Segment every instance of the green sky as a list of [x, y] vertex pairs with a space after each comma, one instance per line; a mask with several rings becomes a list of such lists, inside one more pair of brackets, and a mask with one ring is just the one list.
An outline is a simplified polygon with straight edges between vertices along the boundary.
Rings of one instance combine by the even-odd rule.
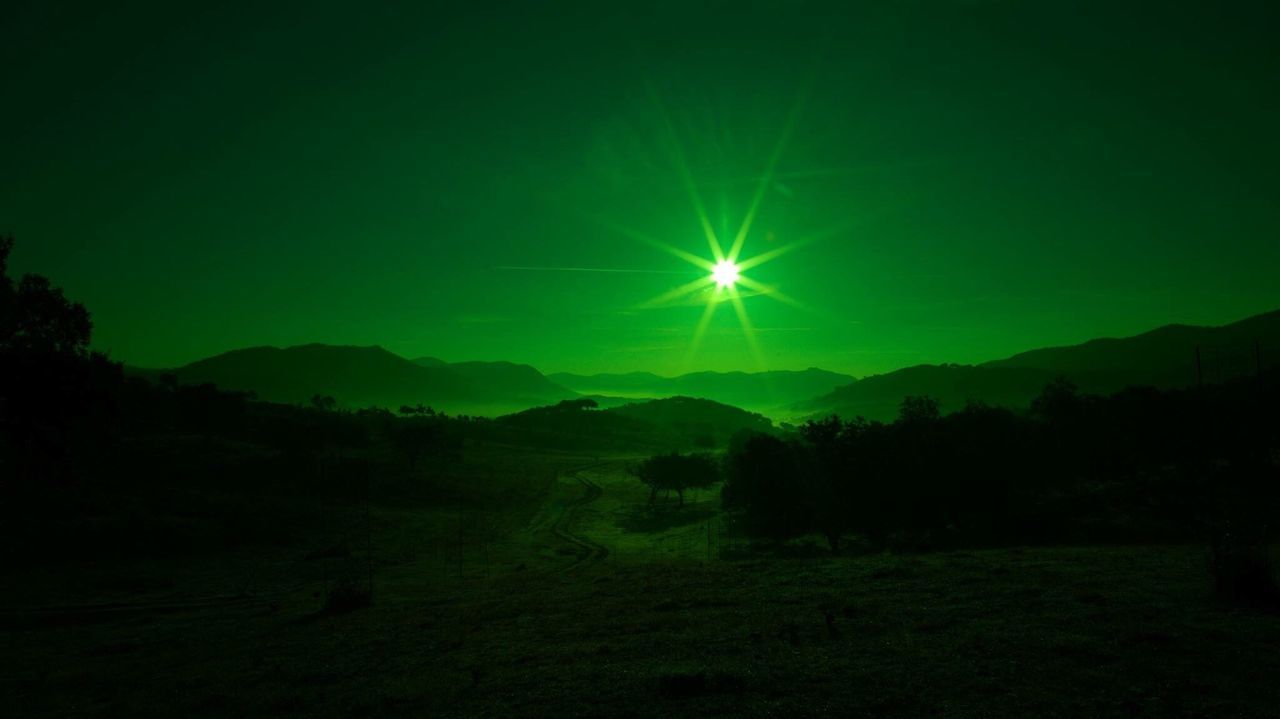
[[[1220, 323], [1280, 307], [1280, 88], [1274, 3], [1171, 9], [1173, 3], [967, 2], [719, 3], [460, 4], [450, 11], [424, 3], [257, 3], [194, 11], [186, 5], [4, 3], [0, 49], [0, 231], [16, 235], [15, 268], [47, 274], [93, 310], [97, 346], [134, 365], [171, 366], [238, 346], [319, 342], [384, 346], [406, 356], [527, 361], [549, 372], [827, 367], [860, 375], [923, 362], [974, 362], [1040, 346], [1136, 332], [1169, 322]], [[745, 242], [743, 258], [814, 236], [821, 238], [743, 274], [780, 289], [801, 307], [759, 294], [742, 300], [761, 352], [755, 356], [731, 304], [718, 305], [699, 347], [689, 351], [703, 297], [645, 307], [645, 301], [707, 273], [617, 228], [622, 227], [703, 257], [711, 255], [679, 166], [681, 156], [713, 229], [731, 239], [763, 178], [790, 117], [795, 119]], [[507, 269], [503, 267], [608, 269], [626, 272]]]

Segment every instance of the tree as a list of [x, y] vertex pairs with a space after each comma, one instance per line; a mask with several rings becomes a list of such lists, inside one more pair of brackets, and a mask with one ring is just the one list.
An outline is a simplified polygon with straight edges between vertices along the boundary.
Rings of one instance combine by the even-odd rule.
[[572, 399], [562, 400], [555, 405], [558, 410], [575, 411], [594, 409], [598, 408], [599, 404], [596, 400], [589, 398], [581, 398], [579, 399]]
[[336, 398], [327, 395], [315, 394], [310, 399], [311, 406], [315, 409], [324, 412], [328, 412], [333, 411], [336, 407]]
[[75, 437], [82, 448], [108, 437], [114, 412], [114, 397], [123, 381], [120, 365], [89, 349], [92, 325], [89, 313], [81, 303], [71, 301], [45, 277], [28, 273], [15, 282], [8, 274], [8, 261], [15, 242], [11, 236], [0, 237], [0, 434], [20, 455], [28, 472], [66, 470]]
[[905, 424], [925, 424], [937, 421], [940, 417], [940, 408], [938, 399], [926, 396], [907, 396], [901, 401], [898, 422]]
[[47, 354], [81, 357], [87, 357], [92, 325], [88, 311], [81, 303], [67, 300], [61, 289], [53, 286], [48, 278], [33, 274], [24, 274], [16, 284], [7, 275], [8, 261], [14, 242], [13, 237], [0, 237], [0, 353]]
[[724, 507], [739, 514], [747, 532], [780, 541], [806, 533], [812, 527], [810, 505], [806, 500], [804, 489], [807, 479], [805, 475], [812, 467], [803, 445], [758, 433], [747, 440], [740, 450], [729, 455], [722, 497]]
[[631, 470], [632, 474], [650, 488], [650, 505], [654, 502], [659, 491], [675, 491], [679, 498], [679, 506], [683, 506], [685, 490], [709, 487], [717, 481], [719, 473], [715, 462], [705, 454], [684, 455], [674, 452], [669, 454], [653, 456], [645, 460]]
[[433, 408], [425, 406], [420, 403], [414, 406], [402, 405], [397, 411], [402, 415], [407, 416], [430, 417], [435, 417], [437, 413]]
[[847, 425], [836, 416], [815, 421], [811, 420], [801, 427], [800, 433], [814, 452], [813, 468], [803, 489], [810, 508], [813, 525], [827, 540], [832, 553], [839, 553], [843, 535], [855, 526], [855, 512], [858, 499], [854, 495], [854, 474], [848, 445], [849, 433], [858, 431], [867, 424], [861, 417]]
[[1060, 426], [1077, 418], [1081, 410], [1082, 400], [1078, 393], [1078, 387], [1066, 376], [1058, 376], [1044, 387], [1040, 394], [1032, 402], [1030, 408], [1031, 414], [1044, 420], [1055, 426]]

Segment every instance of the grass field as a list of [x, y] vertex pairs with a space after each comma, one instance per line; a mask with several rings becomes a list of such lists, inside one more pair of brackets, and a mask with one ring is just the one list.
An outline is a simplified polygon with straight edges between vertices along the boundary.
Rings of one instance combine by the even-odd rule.
[[[753, 555], [723, 533], [714, 492], [649, 507], [647, 491], [624, 472], [626, 458], [541, 454], [498, 450], [455, 466], [427, 497], [390, 478], [369, 479], [370, 512], [358, 501], [331, 501], [326, 529], [282, 546], [138, 561], [102, 560], [73, 574], [56, 567], [23, 575], [14, 605], [2, 609], [5, 703], [19, 716], [301, 716], [792, 716], [1276, 716], [1280, 709], [1280, 617], [1221, 606], [1211, 596], [1203, 549], [1194, 547], [1043, 548], [848, 557]], [[373, 606], [344, 613], [321, 612], [329, 585], [367, 571], [366, 545], [373, 546]], [[466, 484], [486, 478], [511, 501], [495, 503]]]

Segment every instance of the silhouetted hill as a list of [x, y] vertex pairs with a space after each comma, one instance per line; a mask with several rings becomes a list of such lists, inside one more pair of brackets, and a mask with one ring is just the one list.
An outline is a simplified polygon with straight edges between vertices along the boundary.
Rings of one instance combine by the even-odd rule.
[[421, 358], [413, 361], [420, 365], [451, 370], [471, 380], [491, 393], [505, 399], [543, 403], [573, 398], [580, 395], [551, 381], [532, 366], [502, 361], [485, 362], [479, 361], [448, 363], [435, 360], [438, 364], [424, 364], [424, 360], [431, 360], [435, 358]]
[[710, 400], [679, 396], [663, 399], [627, 404], [607, 410], [604, 413], [621, 415], [670, 429], [682, 435], [692, 437], [706, 436], [721, 439], [743, 429], [766, 432], [772, 429], [772, 422], [764, 416]]
[[552, 406], [534, 408], [500, 417], [493, 421], [496, 425], [521, 428], [521, 443], [553, 447], [680, 448], [723, 446], [731, 434], [743, 429], [766, 432], [772, 429], [772, 422], [763, 416], [709, 400], [684, 397], [675, 397], [627, 404], [609, 409], [599, 409], [590, 398], [562, 401]]
[[546, 376], [552, 381], [581, 393], [588, 394], [604, 394], [612, 396], [638, 395], [647, 396], [662, 392], [659, 388], [672, 382], [675, 378], [667, 378], [648, 372], [630, 372], [628, 373], [606, 373], [590, 375], [567, 373], [551, 373]]
[[985, 367], [1006, 368], [1010, 367], [1046, 369], [1078, 378], [1077, 382], [1096, 391], [1112, 391], [1131, 384], [1143, 384], [1172, 387], [1189, 385], [1196, 381], [1195, 349], [1200, 348], [1202, 371], [1205, 381], [1219, 381], [1242, 375], [1251, 375], [1258, 369], [1280, 364], [1280, 311], [1273, 311], [1219, 327], [1203, 327], [1172, 324], [1133, 337], [1095, 339], [1078, 345], [1030, 350], [1005, 359], [984, 363]]
[[360, 347], [311, 344], [286, 348], [256, 347], [232, 351], [194, 362], [171, 371], [183, 383], [212, 383], [221, 388], [255, 392], [260, 399], [289, 403], [305, 402], [316, 393], [330, 395], [347, 405], [379, 405], [395, 407], [401, 404], [439, 404], [487, 400], [492, 396], [473, 380], [446, 368], [422, 367], [379, 347]]
[[880, 375], [868, 376], [820, 397], [794, 405], [795, 410], [816, 414], [837, 414], [847, 418], [858, 416], [885, 421], [895, 419], [904, 396], [925, 395], [938, 399], [943, 411], [953, 411], [962, 408], [969, 399], [981, 400], [991, 404], [1009, 407], [1025, 407], [1056, 374], [1052, 371], [1026, 368], [995, 368], [961, 365], [919, 365]]
[[673, 447], [678, 444], [678, 437], [666, 429], [646, 421], [593, 407], [591, 400], [565, 400], [555, 405], [530, 409], [496, 418], [493, 424], [519, 429], [521, 444], [558, 448], [648, 448]]
[[1196, 350], [1199, 346], [1205, 382], [1215, 382], [1254, 373], [1259, 365], [1264, 368], [1280, 364], [1280, 311], [1263, 314], [1221, 327], [1165, 326], [1133, 337], [1096, 339], [1078, 345], [1033, 350], [976, 366], [948, 365], [921, 365], [858, 380], [820, 397], [794, 404], [792, 409], [813, 414], [835, 413], [849, 417], [861, 415], [871, 419], [892, 420], [903, 397], [911, 395], [928, 395], [939, 400], [945, 412], [960, 409], [969, 398], [1018, 409], [1027, 405], [1046, 383], [1059, 375], [1067, 376], [1085, 392], [1107, 394], [1136, 384], [1167, 388], [1187, 386], [1196, 382]]
[[172, 373], [186, 384], [211, 383], [228, 390], [252, 391], [263, 400], [288, 403], [305, 403], [315, 394], [332, 395], [343, 407], [380, 405], [392, 408], [420, 403], [453, 413], [497, 414], [577, 396], [548, 380], [532, 367], [505, 362], [479, 362], [449, 363], [426, 357], [409, 361], [382, 348], [311, 344], [286, 348], [258, 347], [231, 351], [170, 370], [127, 368], [130, 374], [154, 380], [162, 373]]
[[814, 368], [800, 371], [734, 372], [698, 372], [668, 378], [647, 372], [587, 375], [560, 373], [548, 375], [550, 380], [579, 393], [638, 398], [656, 398], [682, 396], [704, 398], [731, 405], [754, 408], [769, 408], [783, 406], [828, 392], [853, 380], [851, 376]]

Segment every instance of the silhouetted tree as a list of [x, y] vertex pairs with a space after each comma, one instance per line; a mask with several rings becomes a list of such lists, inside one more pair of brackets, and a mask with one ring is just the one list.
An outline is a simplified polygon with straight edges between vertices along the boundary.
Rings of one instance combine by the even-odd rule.
[[0, 353], [9, 354], [86, 357], [92, 329], [89, 313], [81, 303], [68, 301], [60, 288], [53, 287], [48, 279], [40, 275], [28, 274], [21, 277], [16, 284], [7, 275], [8, 259], [15, 241], [11, 237], [0, 237]]
[[577, 399], [572, 399], [562, 400], [555, 405], [556, 408], [564, 410], [574, 411], [591, 409], [595, 409], [600, 406], [596, 400], [589, 398], [581, 398]]
[[907, 396], [901, 401], [898, 421], [902, 423], [924, 423], [937, 421], [940, 417], [939, 403], [937, 399], [925, 396]]
[[333, 411], [336, 407], [337, 403], [335, 397], [320, 394], [316, 394], [311, 397], [310, 402], [311, 406], [315, 409], [326, 412]]
[[401, 415], [407, 416], [430, 417], [434, 417], [438, 414], [433, 408], [425, 406], [420, 403], [414, 406], [402, 405], [398, 411]]
[[1067, 377], [1059, 376], [1046, 385], [1038, 396], [1030, 403], [1031, 414], [1052, 424], [1059, 425], [1076, 419], [1081, 411], [1082, 402], [1076, 385]]
[[674, 453], [650, 457], [631, 469], [632, 474], [650, 488], [650, 505], [654, 502], [659, 491], [675, 491], [679, 498], [679, 506], [683, 506], [685, 490], [710, 487], [718, 480], [718, 467], [711, 458], [703, 454], [685, 455]]
[[42, 275], [26, 274], [15, 282], [8, 274], [8, 261], [14, 242], [12, 237], [0, 237], [0, 435], [21, 458], [26, 473], [67, 470], [73, 446], [88, 447], [106, 439], [115, 413], [115, 396], [122, 385], [121, 367], [89, 349], [92, 326], [89, 313], [82, 304], [70, 301]]
[[739, 451], [729, 455], [722, 494], [723, 507], [737, 513], [748, 532], [780, 541], [803, 534], [812, 528], [810, 506], [803, 491], [806, 479], [802, 474], [810, 469], [802, 446], [768, 435], [758, 434], [749, 438]]
[[832, 416], [820, 420], [808, 422], [800, 428], [800, 433], [814, 453], [812, 467], [803, 488], [809, 507], [814, 528], [826, 538], [832, 553], [839, 553], [843, 536], [856, 527], [857, 505], [862, 499], [857, 496], [858, 478], [850, 460], [846, 434], [865, 425], [865, 420], [859, 417], [854, 427], [848, 427], [837, 417]]

